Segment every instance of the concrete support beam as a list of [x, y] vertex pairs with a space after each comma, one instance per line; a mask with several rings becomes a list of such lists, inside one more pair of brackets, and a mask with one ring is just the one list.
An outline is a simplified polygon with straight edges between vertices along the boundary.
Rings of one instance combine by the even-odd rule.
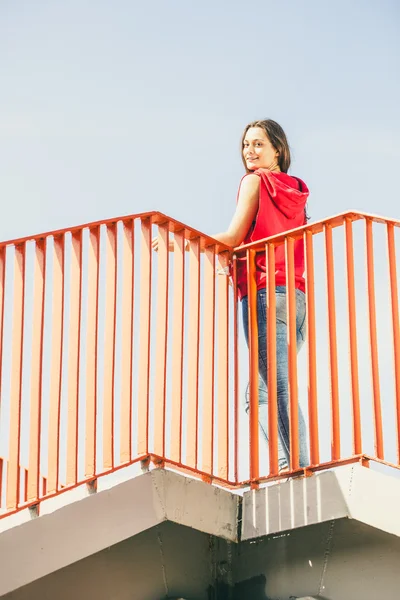
[[282, 533], [298, 528], [344, 518], [351, 518], [391, 534], [400, 536], [400, 520], [399, 516], [400, 494], [400, 479], [385, 475], [359, 465], [353, 465], [318, 473], [310, 477], [293, 479], [285, 483], [277, 483], [258, 490], [253, 490], [245, 493], [243, 499], [243, 513], [242, 540], [248, 540], [263, 536]]
[[[28, 512], [21, 524], [0, 532], [0, 595], [24, 585], [138, 534], [167, 520], [194, 528], [199, 531], [234, 541], [237, 539], [237, 524], [238, 497], [224, 490], [170, 471], [156, 469], [143, 475], [78, 499], [76, 490], [62, 494], [64, 505], [60, 507], [52, 501], [41, 503], [41, 516], [31, 519]], [[68, 504], [68, 495], [72, 498]]]

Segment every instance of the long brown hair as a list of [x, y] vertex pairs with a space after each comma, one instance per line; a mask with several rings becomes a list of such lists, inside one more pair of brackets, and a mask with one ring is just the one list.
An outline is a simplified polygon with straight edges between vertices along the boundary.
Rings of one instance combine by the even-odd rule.
[[259, 127], [263, 129], [272, 145], [279, 153], [278, 158], [278, 163], [281, 171], [287, 173], [290, 166], [291, 160], [290, 150], [286, 135], [281, 126], [276, 122], [270, 119], [266, 119], [264, 120], [254, 121], [248, 124], [245, 128], [242, 136], [241, 145], [242, 160], [246, 170], [249, 173], [243, 155], [243, 146], [245, 137], [249, 129], [255, 127]]

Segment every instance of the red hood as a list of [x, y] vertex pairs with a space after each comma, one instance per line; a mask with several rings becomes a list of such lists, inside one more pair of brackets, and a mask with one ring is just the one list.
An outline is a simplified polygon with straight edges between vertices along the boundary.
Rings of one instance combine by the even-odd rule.
[[254, 174], [259, 175], [267, 190], [274, 204], [287, 218], [291, 219], [296, 217], [300, 211], [304, 211], [305, 206], [309, 195], [309, 191], [307, 186], [300, 178], [289, 176], [285, 179], [289, 178], [293, 180], [294, 188], [281, 180], [279, 176], [266, 169], [257, 169]]

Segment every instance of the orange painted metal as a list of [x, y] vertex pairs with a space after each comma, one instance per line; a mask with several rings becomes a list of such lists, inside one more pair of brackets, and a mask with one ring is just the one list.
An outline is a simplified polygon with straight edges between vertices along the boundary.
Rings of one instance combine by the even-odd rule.
[[175, 231], [174, 238], [174, 269], [173, 292], [172, 360], [171, 385], [171, 444], [170, 455], [172, 460], [181, 464], [182, 456], [182, 410], [183, 388], [183, 360], [184, 338], [184, 293], [185, 271], [185, 233], [182, 229], [181, 231]]
[[331, 399], [331, 456], [332, 460], [339, 460], [341, 455], [340, 444], [340, 419], [339, 398], [338, 375], [337, 343], [336, 328], [336, 313], [335, 298], [334, 275], [333, 245], [332, 236], [332, 230], [329, 224], [324, 226], [325, 240], [326, 264], [327, 298], [329, 341], [330, 377]]
[[168, 312], [169, 284], [169, 222], [158, 226], [158, 260], [157, 307], [156, 342], [156, 372], [154, 392], [154, 452], [159, 455], [165, 457], [165, 429], [166, 407], [166, 376], [167, 354]]
[[78, 414], [79, 392], [80, 348], [81, 299], [82, 277], [82, 231], [75, 231], [71, 237], [71, 263], [69, 292], [70, 302], [69, 329], [68, 364], [68, 403], [67, 430], [66, 485], [68, 486], [76, 483], [78, 472]]
[[[2, 375], [3, 359], [3, 340], [4, 318], [5, 292], [5, 284], [6, 262], [6, 247], [0, 247], [0, 398], [1, 396]], [[1, 483], [1, 476], [0, 481]], [[1, 493], [0, 496], [1, 499]]]
[[22, 499], [22, 503], [25, 504], [28, 502], [27, 489], [28, 491], [28, 470], [23, 467], [20, 467], [19, 479], [23, 481], [23, 493], [21, 493]]
[[187, 433], [186, 440], [186, 465], [197, 468], [198, 434], [198, 402], [199, 348], [200, 308], [200, 239], [196, 238], [190, 241], [189, 274], [189, 306], [188, 329], [188, 347], [187, 380], [187, 416], [186, 429]]
[[12, 356], [10, 399], [9, 454], [7, 469], [7, 479], [6, 504], [8, 509], [16, 508], [20, 502], [20, 445], [21, 411], [22, 373], [22, 363], [24, 332], [24, 306], [25, 270], [26, 244], [22, 244], [15, 247], [14, 266], [13, 322], [12, 335], [12, 346], [11, 350]]
[[[345, 218], [355, 221], [366, 218], [371, 218], [374, 222], [385, 223], [389, 221], [366, 213], [356, 213], [352, 211], [348, 211], [314, 223], [310, 223], [288, 231], [244, 245], [234, 249], [238, 256], [243, 256], [249, 248], [256, 251], [263, 251], [266, 242], [273, 243], [277, 245], [285, 243], [286, 238], [290, 237], [294, 240], [299, 240], [303, 238], [305, 227], [315, 235], [319, 233], [324, 232], [327, 225], [332, 229], [342, 226]], [[393, 225], [400, 227], [400, 221], [389, 220]]]
[[60, 430], [60, 409], [62, 376], [64, 317], [64, 236], [59, 236], [54, 238], [52, 258], [53, 262], [52, 277], [52, 300], [51, 349], [50, 391], [49, 406], [48, 470], [47, 486], [47, 490], [50, 495], [58, 490], [59, 484], [59, 452]]
[[214, 440], [214, 361], [215, 355], [214, 351], [215, 339], [215, 246], [206, 248], [204, 255], [204, 288], [203, 292], [204, 302], [204, 307], [203, 328], [204, 332], [203, 349], [203, 398], [202, 443], [202, 470], [206, 473], [213, 474]]
[[306, 264], [305, 276], [306, 286], [307, 328], [307, 345], [308, 367], [308, 403], [309, 425], [310, 455], [312, 465], [318, 464], [320, 460], [319, 455], [318, 409], [317, 398], [317, 371], [316, 348], [315, 298], [315, 284], [314, 267], [313, 244], [313, 237], [311, 231], [307, 230], [304, 234], [305, 260]]
[[140, 346], [138, 373], [139, 380], [138, 385], [138, 422], [137, 426], [138, 434], [138, 446], [137, 450], [138, 454], [148, 454], [149, 450], [149, 384], [150, 362], [150, 338], [151, 292], [152, 258], [151, 233], [152, 227], [152, 222], [151, 218], [146, 218], [141, 220], [141, 255], [140, 278], [141, 282], [140, 289], [139, 338], [139, 348]]
[[[263, 476], [259, 479], [260, 483], [270, 481], [286, 479], [301, 476], [308, 477], [313, 473], [323, 470], [328, 470], [340, 466], [356, 463], [361, 463], [365, 467], [365, 462], [369, 460], [367, 456], [363, 455], [357, 455], [346, 458], [322, 463], [316, 465], [311, 465], [306, 468], [300, 468], [295, 471], [289, 472], [284, 472], [275, 477]], [[241, 486], [250, 485], [250, 481], [245, 481], [241, 482]]]
[[[227, 275], [220, 275], [217, 280], [218, 292], [217, 326], [218, 328], [218, 356], [217, 360], [218, 376], [218, 427], [217, 431], [218, 443], [218, 476], [222, 479], [229, 479], [229, 300], [228, 293], [229, 283]], [[222, 254], [221, 268], [225, 266], [228, 258]]]
[[352, 409], [353, 419], [353, 450], [354, 454], [360, 454], [362, 451], [361, 428], [361, 419], [359, 389], [358, 359], [357, 342], [356, 313], [355, 283], [354, 276], [354, 261], [353, 238], [352, 221], [346, 218], [345, 223], [346, 251], [347, 279], [348, 311], [349, 323], [350, 362], [351, 370]]
[[120, 425], [120, 461], [123, 463], [130, 461], [132, 457], [132, 381], [133, 355], [134, 311], [134, 220], [123, 223], [122, 250], [122, 271], [123, 275], [122, 280], [122, 303], [121, 326], [122, 343], [121, 356], [121, 402]]
[[290, 449], [290, 470], [295, 470], [299, 468], [299, 418], [297, 364], [296, 301], [295, 275], [294, 258], [294, 242], [293, 238], [287, 237], [285, 244], [286, 269], [287, 309], [287, 326], [288, 330], [287, 334], [288, 344], [288, 379], [289, 405]]
[[27, 473], [25, 493], [27, 502], [39, 498], [40, 490], [39, 486], [40, 468], [40, 449], [41, 427], [42, 403], [42, 379], [43, 357], [44, 311], [44, 302], [46, 271], [46, 250], [45, 241], [42, 240], [36, 243], [35, 253], [34, 280], [33, 318], [32, 337], [31, 372], [30, 417], [29, 454], [29, 467]]
[[259, 411], [258, 404], [258, 379], [259, 375], [258, 362], [258, 332], [257, 309], [257, 289], [255, 277], [255, 252], [249, 249], [246, 254], [247, 266], [248, 311], [249, 347], [249, 389], [250, 393], [249, 414], [250, 459], [250, 480], [256, 484], [259, 478], [259, 427], [258, 423], [259, 419], [258, 415]]
[[394, 234], [394, 225], [389, 223], [387, 227], [388, 259], [389, 263], [390, 291], [392, 318], [393, 340], [394, 362], [395, 388], [396, 416], [397, 438], [396, 446], [397, 452], [397, 459], [400, 465], [400, 329], [399, 318], [398, 295], [397, 273], [396, 260], [396, 254]]
[[100, 227], [96, 227], [89, 232], [87, 279], [87, 313], [86, 336], [86, 404], [85, 408], [86, 412], [85, 451], [85, 476], [88, 477], [96, 473], [96, 461], [97, 429], [96, 425], [97, 415], [97, 371], [98, 349], [98, 314], [99, 274], [100, 274], [99, 263]]
[[266, 244], [267, 288], [267, 343], [268, 405], [268, 433], [269, 461], [270, 475], [276, 475], [278, 472], [278, 419], [277, 394], [277, 363], [276, 340], [276, 315], [275, 250], [274, 244]]
[[115, 351], [116, 315], [117, 266], [117, 229], [116, 224], [110, 224], [106, 230], [106, 276], [105, 310], [104, 350], [103, 421], [103, 469], [111, 469], [114, 465], [114, 405]]
[[371, 219], [366, 219], [365, 225], [366, 229], [367, 282], [368, 296], [370, 346], [371, 368], [373, 396], [374, 422], [375, 450], [377, 458], [384, 459], [382, 417], [380, 389], [378, 353], [376, 319], [375, 284], [374, 267], [373, 230], [373, 224]]
[[[67, 233], [72, 234], [87, 228], [92, 229], [98, 226], [106, 226], [114, 224], [118, 222], [124, 223], [133, 219], [151, 220], [153, 224], [169, 222], [170, 231], [174, 232], [185, 230], [185, 234], [190, 240], [200, 236], [203, 241], [203, 246], [215, 244], [215, 239], [181, 222], [158, 211], [147, 211], [149, 212], [138, 213], [130, 215], [125, 215], [108, 219], [86, 223], [77, 226], [50, 231], [15, 239], [0, 242], [0, 247], [5, 247], [11, 245], [16, 246], [24, 243], [27, 241], [37, 241], [51, 235], [57, 237]], [[351, 213], [351, 215], [355, 214], [355, 218], [362, 218], [365, 216], [369, 216], [375, 220], [382, 222], [382, 218], [364, 213]], [[231, 251], [232, 248], [218, 241], [218, 252]], [[400, 221], [389, 220], [392, 222], [400, 225]]]
[[2, 506], [3, 490], [3, 482], [4, 464], [4, 459], [0, 457], [0, 507]]
[[234, 454], [234, 478], [235, 482], [239, 482], [239, 400], [239, 369], [238, 322], [238, 305], [237, 282], [237, 258], [234, 254], [232, 261], [233, 298], [233, 338], [234, 382]]
[[[3, 355], [3, 339], [4, 317], [5, 293], [5, 283], [6, 261], [6, 249], [4, 246], [0, 248], [0, 399], [2, 392], [2, 377]], [[3, 459], [4, 458], [0, 457], [0, 507], [2, 506], [3, 488]]]

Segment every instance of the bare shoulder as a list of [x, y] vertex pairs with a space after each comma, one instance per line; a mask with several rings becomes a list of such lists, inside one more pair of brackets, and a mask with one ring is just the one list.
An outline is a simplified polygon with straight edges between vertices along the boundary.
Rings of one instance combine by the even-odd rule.
[[245, 186], [252, 189], [257, 188], [259, 188], [260, 184], [260, 177], [258, 174], [252, 173], [247, 173], [242, 180], [242, 187]]
[[250, 174], [245, 175], [241, 182], [240, 189], [240, 196], [250, 196], [258, 194], [260, 186], [260, 179], [259, 175], [252, 173], [248, 173]]

